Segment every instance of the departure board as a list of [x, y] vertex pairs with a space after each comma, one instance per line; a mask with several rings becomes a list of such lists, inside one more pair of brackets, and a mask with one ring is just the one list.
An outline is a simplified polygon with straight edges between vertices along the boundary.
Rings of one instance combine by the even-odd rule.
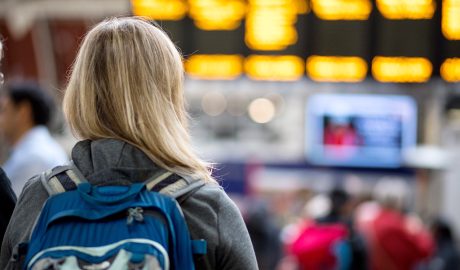
[[254, 80], [293, 81], [306, 77], [318, 82], [360, 82], [370, 77], [380, 82], [405, 83], [423, 83], [438, 75], [448, 82], [460, 82], [460, 0], [250, 0], [131, 0], [133, 14], [151, 19], [163, 27], [184, 55], [185, 70], [189, 76], [201, 79], [231, 80], [244, 76]]
[[376, 0], [377, 11], [375, 17], [376, 23], [375, 40], [372, 64], [372, 75], [377, 81], [384, 82], [419, 83], [428, 81], [431, 77], [433, 72], [433, 64], [436, 60], [434, 56], [436, 48], [436, 29], [435, 17], [436, 3], [434, 0], [421, 0], [417, 1], [409, 0]]
[[369, 37], [370, 23], [369, 18], [372, 11], [372, 4], [370, 0], [353, 0], [349, 1], [327, 0], [312, 0], [312, 17], [311, 22], [313, 34], [309, 43], [311, 47], [311, 55], [308, 56], [306, 62], [307, 73], [310, 78], [317, 81], [357, 82], [365, 79], [368, 72], [368, 67], [367, 63], [370, 55]]
[[443, 79], [449, 82], [460, 82], [460, 0], [443, 0], [441, 13], [442, 15], [441, 26], [444, 44], [443, 43], [441, 58], [441, 64], [440, 73]]

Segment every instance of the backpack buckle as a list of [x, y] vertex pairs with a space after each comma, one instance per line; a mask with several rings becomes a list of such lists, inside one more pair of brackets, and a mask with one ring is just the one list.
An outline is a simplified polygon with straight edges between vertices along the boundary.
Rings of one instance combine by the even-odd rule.
[[132, 225], [134, 221], [141, 222], [143, 222], [144, 221], [143, 210], [141, 207], [137, 207], [133, 208], [129, 208], [128, 211], [127, 223], [128, 225]]

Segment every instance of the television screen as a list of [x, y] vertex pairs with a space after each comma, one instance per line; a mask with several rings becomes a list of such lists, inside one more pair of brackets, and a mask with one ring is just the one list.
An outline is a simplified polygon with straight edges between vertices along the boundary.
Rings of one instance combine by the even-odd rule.
[[306, 109], [307, 118], [306, 131], [306, 150], [308, 160], [314, 164], [338, 166], [371, 167], [400, 167], [402, 160], [402, 151], [416, 145], [416, 124], [417, 120], [416, 103], [411, 97], [390, 95], [359, 95], [321, 94], [310, 97]]

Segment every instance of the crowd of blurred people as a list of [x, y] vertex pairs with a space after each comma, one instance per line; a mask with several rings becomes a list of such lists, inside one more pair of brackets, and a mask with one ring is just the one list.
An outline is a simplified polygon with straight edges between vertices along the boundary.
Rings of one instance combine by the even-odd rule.
[[[248, 203], [252, 207], [242, 207], [259, 263], [260, 269], [281, 270], [369, 269], [374, 270], [443, 270], [460, 269], [460, 255], [454, 234], [448, 222], [439, 218], [425, 222], [409, 209], [408, 186], [399, 179], [384, 179], [375, 185], [372, 194], [360, 197], [349, 194], [341, 188], [334, 188], [330, 192], [313, 194], [306, 202], [303, 209], [292, 222], [286, 224], [276, 223], [276, 215], [270, 212], [268, 203]], [[274, 247], [269, 250], [268, 245]]]

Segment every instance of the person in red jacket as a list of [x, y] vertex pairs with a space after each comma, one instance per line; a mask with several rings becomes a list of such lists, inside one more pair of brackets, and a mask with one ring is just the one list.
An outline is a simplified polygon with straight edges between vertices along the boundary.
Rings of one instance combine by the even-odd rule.
[[359, 207], [356, 214], [356, 222], [360, 231], [366, 238], [369, 250], [371, 270], [411, 270], [430, 256], [434, 250], [434, 242], [430, 233], [416, 216], [404, 214], [403, 210], [408, 189], [404, 182], [397, 180], [383, 180], [375, 188], [375, 195], [378, 202], [372, 202], [366, 203]]

